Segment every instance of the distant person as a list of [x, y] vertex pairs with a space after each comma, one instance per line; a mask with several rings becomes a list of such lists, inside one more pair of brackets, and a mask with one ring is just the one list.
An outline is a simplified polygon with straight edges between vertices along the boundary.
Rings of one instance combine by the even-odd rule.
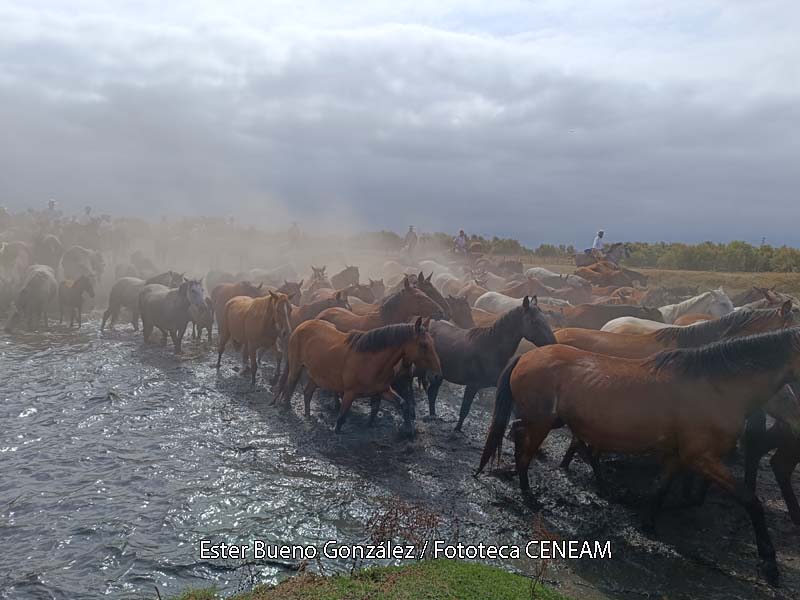
[[301, 239], [301, 234], [300, 229], [297, 222], [293, 221], [288, 231], [288, 239], [290, 247], [295, 248], [299, 246]]
[[404, 239], [405, 244], [404, 248], [407, 255], [408, 255], [409, 259], [413, 260], [415, 254], [415, 250], [418, 243], [418, 236], [414, 230], [414, 226], [410, 225], [407, 233]]
[[458, 235], [454, 240], [456, 251], [461, 254], [466, 258], [468, 251], [468, 239], [463, 229], [461, 229]]
[[604, 257], [603, 250], [604, 244], [603, 240], [604, 236], [604, 230], [599, 230], [596, 235], [593, 241], [590, 251], [593, 256], [599, 260]]

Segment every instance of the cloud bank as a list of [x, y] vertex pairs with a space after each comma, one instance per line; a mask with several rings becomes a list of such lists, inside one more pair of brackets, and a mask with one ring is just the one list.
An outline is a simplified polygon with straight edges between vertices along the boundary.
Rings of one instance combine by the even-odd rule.
[[800, 6], [791, 2], [604, 2], [444, 2], [300, 3], [176, 3], [167, 10], [157, 3], [25, 2], [0, 9], [0, 126], [6, 137], [0, 148], [0, 202], [14, 209], [41, 205], [52, 196], [72, 211], [89, 202], [103, 211], [133, 214], [228, 214], [278, 228], [291, 219], [309, 222], [328, 214], [331, 222], [400, 230], [412, 222], [424, 230], [466, 230], [542, 242], [588, 244], [596, 228], [605, 227], [610, 239], [741, 240], [800, 244], [794, 225], [800, 179], [800, 35]]

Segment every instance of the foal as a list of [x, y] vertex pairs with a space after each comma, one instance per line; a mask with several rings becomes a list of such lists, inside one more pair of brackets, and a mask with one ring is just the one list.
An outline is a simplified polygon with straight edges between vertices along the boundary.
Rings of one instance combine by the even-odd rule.
[[69, 327], [72, 328], [77, 314], [78, 327], [80, 328], [82, 324], [82, 314], [83, 294], [86, 293], [90, 298], [94, 298], [94, 288], [91, 280], [87, 275], [83, 275], [73, 281], [67, 280], [60, 283], [59, 290], [59, 308], [60, 314], [59, 323], [63, 323], [64, 309], [68, 311], [70, 320]]

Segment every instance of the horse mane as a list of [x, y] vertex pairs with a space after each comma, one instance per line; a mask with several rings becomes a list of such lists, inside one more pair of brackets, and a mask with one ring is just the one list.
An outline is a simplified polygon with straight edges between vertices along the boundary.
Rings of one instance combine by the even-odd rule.
[[522, 304], [502, 314], [492, 325], [484, 327], [478, 327], [472, 328], [467, 331], [467, 336], [469, 340], [479, 342], [488, 339], [492, 339], [498, 331], [509, 325], [512, 321], [516, 321], [521, 313], [524, 309]]
[[764, 369], [772, 368], [787, 361], [793, 352], [800, 352], [800, 328], [791, 328], [721, 341], [695, 348], [686, 348], [661, 352], [643, 362], [654, 374], [666, 369], [678, 373], [696, 377], [705, 376], [729, 376]]
[[402, 302], [402, 295], [406, 288], [401, 288], [400, 290], [384, 298], [378, 307], [381, 317], [386, 317], [391, 315], [398, 309]]
[[350, 348], [358, 352], [377, 352], [390, 347], [398, 346], [405, 343], [414, 336], [415, 332], [414, 324], [392, 324], [365, 332], [353, 331], [347, 335], [346, 342]]
[[684, 327], [673, 326], [658, 330], [655, 334], [655, 339], [660, 342], [675, 342], [679, 348], [695, 347], [711, 343], [718, 340], [722, 337], [728, 337], [748, 326], [773, 317], [776, 309], [740, 309], [719, 318]]

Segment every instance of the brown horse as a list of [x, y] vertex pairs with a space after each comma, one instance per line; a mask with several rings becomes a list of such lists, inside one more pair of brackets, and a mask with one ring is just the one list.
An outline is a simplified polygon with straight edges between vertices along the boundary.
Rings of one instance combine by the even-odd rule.
[[298, 306], [300, 303], [302, 295], [302, 288], [304, 281], [302, 279], [298, 282], [293, 282], [285, 280], [283, 284], [273, 291], [285, 294], [288, 296], [293, 305]]
[[223, 319], [218, 322], [219, 332], [218, 360], [215, 368], [219, 369], [222, 355], [229, 340], [233, 340], [235, 345], [241, 345], [243, 363], [249, 356], [249, 366], [251, 373], [251, 384], [255, 386], [259, 349], [270, 349], [274, 347], [278, 338], [287, 339], [291, 331], [290, 315], [292, 306], [287, 295], [270, 291], [266, 296], [255, 298], [244, 296], [237, 296], [226, 302]]
[[359, 268], [356, 266], [350, 266], [346, 265], [344, 269], [338, 273], [331, 276], [330, 280], [333, 287], [338, 289], [353, 285], [358, 285], [360, 278]]
[[261, 297], [266, 290], [263, 290], [263, 282], [256, 285], [248, 281], [240, 281], [236, 283], [228, 283], [218, 284], [211, 292], [210, 298], [214, 307], [215, 319], [219, 327], [221, 327], [227, 302], [231, 299], [238, 296], [247, 296], [252, 298]]
[[444, 314], [440, 306], [419, 289], [413, 286], [406, 280], [405, 286], [399, 291], [388, 297], [375, 309], [364, 315], [359, 315], [342, 308], [330, 308], [319, 314], [317, 318], [321, 320], [333, 323], [340, 331], [347, 332], [355, 330], [366, 331], [390, 324], [407, 322], [412, 316], [420, 316], [438, 319], [443, 318]]
[[[531, 351], [511, 363], [499, 379], [494, 414], [478, 471], [498, 452], [513, 409], [517, 417], [512, 426], [516, 466], [522, 490], [529, 493], [528, 466], [551, 429], [564, 424], [596, 451], [636, 454], [657, 452], [664, 469], [655, 486], [643, 526], [652, 531], [658, 510], [675, 476], [684, 467], [721, 486], [746, 508], [754, 527], [761, 571], [772, 584], [777, 584], [778, 570], [761, 503], [751, 489], [737, 484], [721, 459], [734, 448], [747, 416], [761, 407], [790, 381], [800, 376], [800, 329], [794, 328], [709, 344], [699, 348], [664, 351], [646, 360], [615, 358], [561, 345], [548, 346]], [[800, 432], [800, 408], [795, 400], [770, 409], [796, 432]]]
[[299, 326], [290, 336], [286, 371], [281, 378], [280, 391], [276, 401], [282, 398], [288, 405], [304, 369], [308, 372], [309, 380], [304, 392], [305, 415], [310, 417], [310, 401], [317, 386], [343, 395], [335, 430], [339, 433], [353, 401], [358, 397], [377, 395], [405, 406], [404, 415], [409, 430], [411, 426], [411, 408], [391, 387], [399, 362], [411, 363], [437, 374], [442, 371], [431, 335], [426, 331], [430, 320], [419, 317], [414, 324], [394, 324], [363, 332], [353, 331], [348, 334], [338, 330], [332, 324], [317, 320], [308, 321]]
[[324, 299], [331, 298], [340, 292], [345, 299], [351, 296], [355, 297], [367, 303], [373, 303], [377, 300], [370, 286], [363, 284], [351, 284], [338, 290], [331, 288], [322, 288], [318, 289], [311, 294], [309, 301], [312, 303]]
[[578, 328], [567, 328], [559, 330], [555, 333], [558, 343], [567, 345], [591, 352], [625, 358], [643, 358], [668, 349], [677, 348], [696, 347], [728, 338], [745, 336], [790, 326], [792, 322], [792, 303], [788, 301], [778, 309], [743, 310], [735, 311], [717, 319], [696, 324], [690, 327], [668, 327], [644, 334], [625, 334]]
[[563, 309], [567, 327], [576, 327], [599, 330], [610, 320], [625, 316], [630, 316], [664, 323], [664, 318], [659, 309], [627, 305], [606, 305], [582, 304], [575, 307], [567, 307]]

